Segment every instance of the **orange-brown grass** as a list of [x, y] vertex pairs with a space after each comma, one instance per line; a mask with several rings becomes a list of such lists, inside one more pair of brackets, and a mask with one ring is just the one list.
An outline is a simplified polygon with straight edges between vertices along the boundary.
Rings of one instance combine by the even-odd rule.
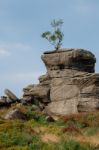
[[18, 111], [22, 111], [20, 112], [25, 113], [27, 111], [27, 107], [21, 105], [15, 104], [14, 104], [10, 107], [4, 107], [1, 109], [0, 110], [0, 116], [1, 118], [8, 112], [12, 110], [17, 108], [18, 109], [20, 110]]
[[99, 127], [99, 111], [94, 111], [96, 112], [91, 112], [81, 113], [69, 115], [62, 117], [62, 118], [66, 124], [67, 122], [68, 124], [68, 121], [78, 122], [82, 124], [84, 128], [85, 127]]
[[3, 115], [7, 112], [9, 108], [7, 107], [8, 108], [4, 108], [0, 109], [0, 117], [2, 117], [2, 115]]
[[53, 134], [49, 133], [51, 134], [46, 133], [43, 135], [41, 135], [41, 140], [46, 143], [47, 142], [48, 143], [49, 142], [58, 143], [60, 141], [60, 137], [55, 135], [56, 134]]
[[90, 136], [79, 135], [71, 137], [73, 138], [73, 139], [81, 143], [87, 143], [91, 146], [95, 147], [99, 146], [99, 133], [98, 135]]
[[72, 125], [68, 127], [66, 127], [63, 129], [63, 133], [68, 133], [73, 134], [73, 133], [77, 134], [81, 134], [80, 128], [79, 130], [77, 127], [76, 127]]
[[[40, 137], [43, 142], [48, 142], [52, 140], [53, 144], [55, 141], [56, 143], [60, 141], [63, 137], [66, 141], [67, 140], [70, 138], [71, 138], [80, 143], [87, 143], [92, 146], [95, 147], [99, 145], [99, 130], [98, 132], [99, 124], [99, 111], [95, 111], [97, 112], [86, 113], [83, 113], [68, 115], [61, 117], [60, 118], [64, 120], [64, 123], [60, 125], [56, 122], [58, 121], [52, 123], [48, 122], [49, 123], [41, 123], [45, 120], [41, 119], [43, 120], [40, 122], [32, 118], [32, 119], [26, 121], [16, 120], [5, 120], [1, 118], [0, 121], [0, 134], [5, 133], [3, 134], [8, 133], [9, 137], [12, 136], [12, 138], [14, 133], [19, 138], [21, 137], [21, 133], [25, 133], [25, 136], [29, 135], [32, 136], [36, 135]], [[10, 108], [6, 108], [0, 109], [0, 116], [1, 116], [7, 113], [8, 111], [13, 109], [16, 108], [20, 109], [21, 112], [26, 113], [28, 109], [28, 107], [15, 104]], [[1, 145], [0, 149], [4, 150], [3, 149], [3, 146], [1, 142], [0, 147]], [[19, 150], [17, 149], [21, 147], [17, 145], [16, 145], [16, 150]], [[24, 147], [24, 150], [28, 148], [26, 147]], [[12, 144], [12, 149], [14, 149], [13, 146]], [[41, 116], [38, 117], [42, 117], [42, 114]], [[45, 140], [46, 138], [47, 140], [47, 141]]]
[[17, 131], [17, 133], [25, 132], [29, 134], [34, 134], [35, 133], [34, 129], [30, 126], [26, 124], [25, 123], [24, 121], [16, 120], [4, 120], [6, 121], [2, 121], [4, 122], [0, 124], [0, 132], [8, 132], [6, 133], [12, 134], [13, 131]]
[[[75, 140], [81, 143], [87, 143], [92, 146], [96, 147], [99, 146], [99, 111], [95, 111], [95, 112], [82, 113], [69, 115], [62, 117], [64, 119], [65, 125], [66, 126], [63, 130], [63, 132], [66, 136], [68, 133], [68, 136], [73, 138]], [[88, 132], [89, 131], [91, 132]]]

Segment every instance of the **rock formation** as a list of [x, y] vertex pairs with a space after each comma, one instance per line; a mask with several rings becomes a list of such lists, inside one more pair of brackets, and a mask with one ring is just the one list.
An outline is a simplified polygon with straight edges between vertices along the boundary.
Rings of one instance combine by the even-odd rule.
[[[43, 111], [50, 115], [51, 114], [59, 115], [63, 115], [81, 112], [86, 112], [95, 111], [99, 109], [99, 74], [95, 74], [95, 67], [96, 59], [94, 55], [90, 52], [86, 50], [82, 49], [62, 49], [58, 51], [43, 52], [45, 53], [41, 56], [41, 57], [45, 65], [47, 70], [46, 74], [39, 77], [39, 84], [35, 85], [33, 84], [29, 85], [23, 89], [23, 95], [19, 102], [20, 102], [25, 105], [37, 105], [41, 111]], [[5, 93], [7, 95], [7, 99], [5, 96], [1, 97], [0, 102], [1, 107], [6, 102], [8, 98], [12, 101], [18, 101], [18, 99], [10, 90], [10, 96], [9, 94], [9, 90], [6, 90]]]
[[5, 92], [5, 96], [1, 96], [0, 101], [0, 107], [10, 106], [12, 104], [17, 102], [21, 102], [20, 101], [16, 96], [16, 95], [12, 93], [9, 89], [5, 89], [4, 94]]
[[63, 115], [80, 112], [93, 111], [99, 109], [99, 74], [95, 74], [95, 67], [96, 59], [94, 55], [90, 52], [86, 50], [80, 49], [62, 49], [58, 51], [43, 52], [45, 53], [41, 56], [41, 57], [46, 67], [47, 71], [46, 75], [44, 75], [39, 78], [39, 82], [41, 82], [37, 85], [30, 85], [23, 89], [24, 93], [23, 96], [23, 100], [31, 100], [32, 103], [37, 103], [43, 107], [47, 113], [51, 113], [59, 115]]

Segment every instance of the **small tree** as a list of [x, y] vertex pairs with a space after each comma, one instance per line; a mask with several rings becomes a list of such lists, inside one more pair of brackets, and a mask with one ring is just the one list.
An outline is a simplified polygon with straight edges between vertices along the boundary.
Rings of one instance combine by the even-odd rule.
[[46, 39], [53, 45], [55, 46], [53, 47], [57, 50], [59, 50], [62, 44], [63, 39], [64, 35], [62, 31], [61, 30], [61, 29], [63, 22], [61, 18], [60, 20], [56, 20], [58, 21], [54, 20], [52, 21], [51, 24], [53, 30], [51, 31], [53, 32], [48, 31], [43, 33], [42, 34], [41, 36]]

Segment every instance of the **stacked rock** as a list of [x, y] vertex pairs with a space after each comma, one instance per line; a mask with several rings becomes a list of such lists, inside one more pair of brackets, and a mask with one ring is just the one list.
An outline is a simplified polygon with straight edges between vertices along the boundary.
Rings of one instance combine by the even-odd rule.
[[49, 76], [48, 75], [48, 74], [44, 75], [43, 75], [39, 77], [39, 84], [33, 84], [26, 86], [28, 87], [23, 88], [23, 95], [21, 99], [21, 101], [22, 103], [27, 105], [34, 104], [38, 106], [38, 108], [39, 106], [41, 110], [45, 109], [46, 105], [51, 102], [50, 97], [50, 84], [51, 80]]
[[0, 101], [0, 106], [3, 107], [4, 106], [8, 106], [12, 104], [12, 103], [19, 102], [19, 100], [13, 92], [8, 89], [5, 89], [4, 94], [5, 92], [5, 96], [1, 96]]
[[35, 100], [39, 102], [44, 105], [44, 109], [48, 112], [59, 115], [63, 115], [80, 112], [97, 110], [99, 107], [99, 74], [95, 74], [95, 67], [96, 59], [94, 55], [90, 52], [86, 50], [82, 49], [60, 49], [62, 50], [46, 52], [41, 57], [46, 67], [47, 71], [46, 75], [41, 76], [39, 79], [40, 83], [37, 85], [27, 86], [29, 87], [24, 88], [24, 91], [23, 100], [30, 98], [33, 104]]

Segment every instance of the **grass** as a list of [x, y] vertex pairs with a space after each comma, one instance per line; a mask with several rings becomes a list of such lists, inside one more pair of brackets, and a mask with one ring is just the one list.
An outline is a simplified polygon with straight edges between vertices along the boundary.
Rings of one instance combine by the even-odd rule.
[[[0, 114], [0, 149], [3, 150], [57, 150], [94, 150], [99, 149], [99, 111], [92, 113], [84, 113], [66, 116], [63, 117], [56, 121], [52, 122], [48, 122], [46, 119], [46, 115], [41, 113], [32, 111], [32, 108], [28, 106], [24, 106], [20, 107], [20, 110], [26, 114], [28, 118], [29, 119], [24, 121], [18, 120], [6, 120], [2, 119], [2, 115], [8, 110], [4, 109], [3, 109]], [[48, 138], [48, 140], [44, 140], [44, 136]]]

